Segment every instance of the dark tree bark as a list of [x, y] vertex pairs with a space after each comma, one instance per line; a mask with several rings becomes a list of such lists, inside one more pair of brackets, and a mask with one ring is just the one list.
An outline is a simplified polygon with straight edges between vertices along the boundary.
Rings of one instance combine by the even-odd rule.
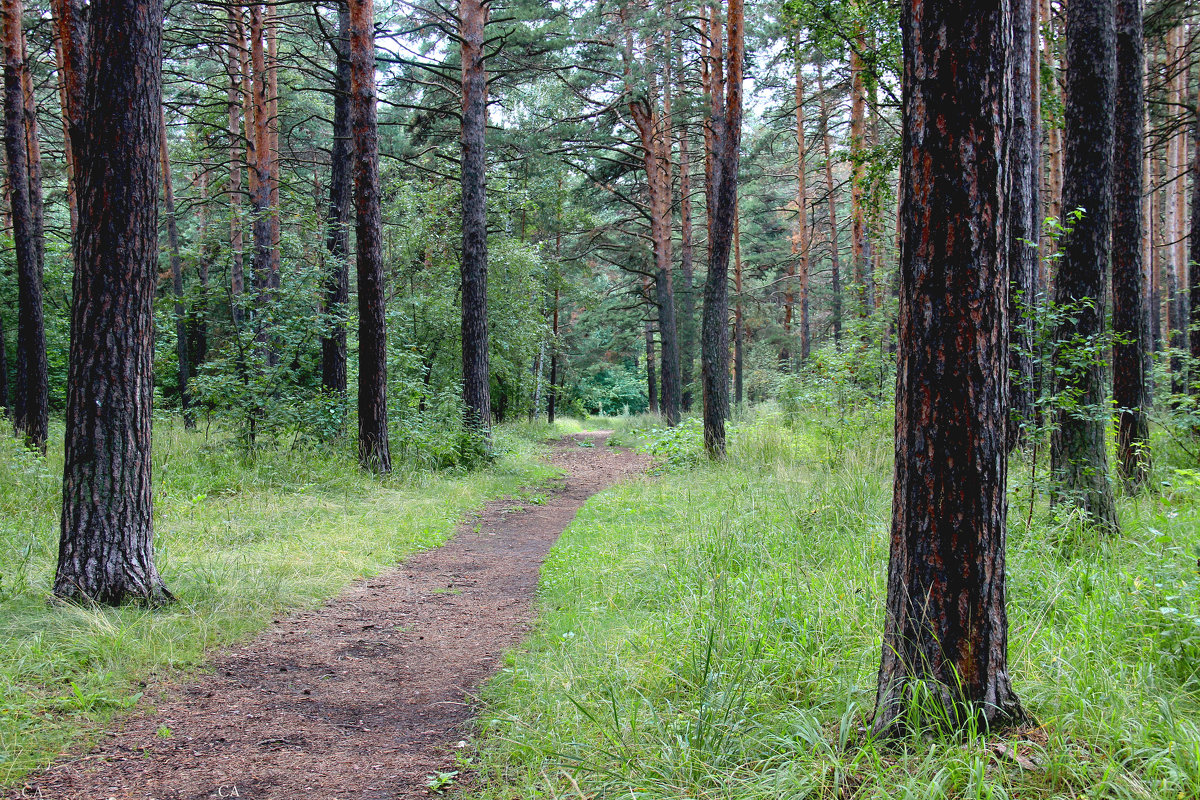
[[30, 177], [25, 98], [26, 64], [21, 0], [4, 0], [4, 97], [5, 139], [18, 287], [18, 321], [14, 402], [14, 428], [28, 445], [45, 452], [48, 422], [48, 382], [42, 293], [43, 287], [40, 244], [42, 231], [35, 213]]
[[[1113, 399], [1119, 414], [1117, 437], [1117, 458], [1122, 475], [1129, 486], [1137, 487], [1146, 481], [1149, 452], [1148, 408], [1149, 404], [1149, 353], [1145, 339], [1149, 326], [1144, 296], [1145, 268], [1143, 261], [1144, 113], [1144, 49], [1141, 0], [1116, 0], [1116, 92], [1114, 126], [1114, 142], [1112, 259], [1113, 277], [1113, 328], [1117, 339], [1113, 349]], [[1193, 243], [1199, 233], [1193, 216]]]
[[1107, 263], [1109, 259], [1112, 211], [1113, 117], [1115, 98], [1115, 0], [1070, 0], [1067, 9], [1067, 46], [1066, 131], [1063, 200], [1064, 215], [1079, 207], [1086, 211], [1062, 240], [1062, 255], [1054, 288], [1054, 301], [1060, 307], [1076, 304], [1080, 307], [1060, 325], [1054, 338], [1060, 345], [1055, 357], [1059, 395], [1078, 398], [1074, 407], [1060, 408], [1051, 446], [1051, 464], [1055, 480], [1054, 499], [1074, 502], [1098, 525], [1116, 532], [1118, 525], [1105, 448], [1105, 432], [1108, 421], [1101, 363], [1069, 352], [1063, 343], [1086, 342], [1102, 333]]
[[828, 97], [825, 90], [823, 73], [819, 65], [817, 70], [818, 92], [820, 97], [821, 125], [821, 134], [824, 158], [824, 169], [826, 185], [831, 268], [832, 316], [833, 335], [835, 343], [840, 342], [842, 327], [842, 293], [835, 186], [832, 165], [831, 133], [829, 127], [830, 114]]
[[1011, 284], [1009, 302], [1009, 316], [1011, 331], [1009, 354], [1010, 400], [1008, 443], [1011, 450], [1019, 444], [1024, 424], [1032, 421], [1034, 404], [1032, 351], [1033, 345], [1032, 309], [1037, 289], [1039, 224], [1037, 206], [1040, 178], [1034, 159], [1034, 140], [1041, 135], [1034, 122], [1032, 62], [1029, 56], [1033, 47], [1033, 21], [1031, 17], [1031, 0], [1010, 0], [1012, 27], [1012, 57], [1010, 62], [1013, 99], [1009, 126], [1008, 261]]
[[338, 5], [338, 37], [335, 43], [336, 58], [333, 133], [327, 227], [327, 245], [329, 260], [326, 271], [321, 311], [336, 321], [327, 328], [322, 340], [322, 386], [328, 392], [340, 397], [347, 393], [347, 336], [344, 318], [349, 297], [349, 277], [348, 270], [349, 236], [352, 196], [352, 153], [350, 115], [349, 9], [346, 0], [341, 0]]
[[484, 36], [489, 14], [487, 0], [459, 0], [460, 33], [462, 42], [462, 82], [461, 175], [463, 212], [461, 276], [462, 282], [462, 344], [463, 390], [468, 425], [484, 433], [490, 429], [491, 415], [487, 289], [486, 172], [485, 132], [486, 128], [487, 82], [484, 60]]
[[[552, 321], [552, 328], [549, 383], [547, 394], [547, 419], [549, 424], [553, 425], [556, 418], [556, 406], [558, 394], [559, 366], [559, 316], [560, 294], [559, 288], [556, 283], [553, 298]], [[561, 232], [558, 237], [561, 243]]]
[[723, 31], [720, 17], [714, 8], [708, 26], [709, 53], [707, 83], [711, 102], [706, 127], [707, 194], [709, 227], [708, 268], [705, 284], [701, 342], [702, 380], [704, 395], [703, 424], [706, 451], [711, 458], [724, 458], [726, 451], [725, 419], [729, 416], [729, 325], [728, 271], [734, 224], [740, 155], [744, 37], [743, 0], [728, 0], [727, 30]]
[[167, 231], [169, 256], [173, 292], [175, 297], [174, 308], [176, 335], [176, 352], [178, 364], [177, 386], [182, 414], [186, 427], [195, 428], [195, 420], [190, 408], [188, 338], [187, 313], [184, 301], [183, 265], [180, 248], [166, 127], [164, 118], [160, 123], [160, 152], [164, 207]]
[[8, 373], [7, 339], [2, 320], [0, 320], [0, 408], [6, 417], [10, 414], [9, 380]]
[[364, 468], [380, 473], [391, 472], [387, 403], [386, 298], [382, 257], [382, 227], [375, 77], [374, 17], [373, 0], [349, 0], [350, 26], [351, 122], [355, 157], [356, 257], [359, 322], [358, 435], [359, 460]]
[[901, 17], [904, 45], [900, 337], [897, 395], [895, 479], [886, 618], [874, 726], [878, 733], [895, 734], [925, 708], [937, 705], [930, 718], [963, 727], [976, 723], [987, 729], [1024, 718], [1008, 677], [1005, 580], [1008, 285], [1004, 195], [1007, 60], [1011, 54], [1007, 0], [962, 5], [951, 0], [905, 0]]
[[53, 593], [69, 600], [115, 604], [133, 600], [156, 604], [172, 599], [154, 567], [152, 537], [151, 465], [151, 410], [153, 391], [153, 303], [157, 274], [157, 242], [163, 5], [160, 0], [94, 0], [90, 6], [89, 57], [79, 145], [79, 224], [71, 324], [61, 538]]

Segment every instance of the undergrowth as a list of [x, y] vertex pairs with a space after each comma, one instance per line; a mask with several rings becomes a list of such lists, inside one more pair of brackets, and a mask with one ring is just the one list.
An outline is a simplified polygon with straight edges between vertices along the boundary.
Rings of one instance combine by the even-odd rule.
[[1072, 517], [1055, 517], [1040, 500], [1031, 519], [1018, 510], [1023, 476], [1014, 473], [1009, 549], [1010, 674], [1037, 726], [1001, 735], [917, 736], [891, 745], [873, 741], [864, 732], [874, 704], [886, 584], [892, 457], [890, 415], [871, 403], [818, 407], [798, 401], [733, 421], [728, 462], [704, 461], [695, 422], [670, 432], [648, 427], [638, 438], [661, 459], [662, 477], [628, 482], [590, 500], [546, 561], [541, 587], [541, 619], [528, 649], [510, 654], [501, 673], [488, 685], [478, 753], [479, 798], [737, 798], [1164, 798], [1200, 798], [1200, 512], [1200, 480], [1165, 456], [1155, 468], [1157, 491], [1121, 501], [1122, 537], [1093, 534]]
[[381, 572], [415, 550], [444, 543], [464, 514], [489, 499], [550, 480], [556, 471], [534, 460], [539, 445], [523, 427], [496, 429], [497, 458], [485, 469], [458, 475], [435, 472], [398, 459], [395, 474], [382, 480], [363, 473], [351, 457], [333, 449], [308, 446], [250, 451], [229, 447], [228, 438], [156, 424], [154, 447], [155, 540], [158, 566], [178, 602], [160, 610], [87, 608], [48, 602], [57, 550], [61, 476], [61, 427], [54, 433], [48, 459], [24, 451], [9, 437], [0, 436], [0, 786], [8, 785], [64, 749], [77, 748], [112, 715], [132, 706], [162, 678], [202, 664], [209, 649], [249, 637], [281, 613], [322, 602], [356, 579]]

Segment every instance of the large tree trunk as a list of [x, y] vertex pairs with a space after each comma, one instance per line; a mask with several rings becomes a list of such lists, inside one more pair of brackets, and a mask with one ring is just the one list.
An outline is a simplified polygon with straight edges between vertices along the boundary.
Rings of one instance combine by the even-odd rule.
[[77, 133], [81, 124], [82, 101], [85, 82], [85, 66], [87, 61], [85, 28], [81, 0], [51, 0], [51, 9], [55, 24], [55, 48], [64, 135], [68, 207], [73, 238], [77, 229], [76, 163]]
[[1054, 284], [1054, 301], [1060, 308], [1076, 304], [1079, 310], [1061, 322], [1054, 338], [1060, 344], [1054, 358], [1058, 378], [1057, 395], [1078, 398], [1077, 406], [1058, 409], [1058, 425], [1052, 436], [1051, 453], [1055, 500], [1076, 503], [1097, 525], [1116, 532], [1118, 526], [1105, 449], [1105, 433], [1108, 422], [1102, 365], [1094, 358], [1067, 351], [1066, 343], [1088, 341], [1102, 332], [1112, 213], [1113, 130], [1112, 126], [1115, 97], [1115, 33], [1114, 0], [1070, 0], [1067, 11], [1067, 56], [1066, 129], [1063, 200], [1064, 209], [1086, 209], [1079, 221], [1062, 220], [1073, 228], [1062, 240], [1062, 257]]
[[896, 734], [911, 720], [988, 728], [1024, 718], [1008, 677], [1005, 595], [1007, 351], [1008, 282], [1004, 222], [1004, 185], [1007, 57], [1011, 56], [1007, 0], [973, 3], [968, 14], [953, 0], [906, 0], [902, 14], [904, 56], [903, 101], [904, 105], [900, 333], [897, 391], [895, 479], [886, 618], [874, 726], [877, 733]]
[[90, 5], [89, 62], [79, 141], [79, 224], [71, 324], [61, 536], [54, 594], [70, 600], [114, 604], [135, 600], [156, 604], [172, 599], [154, 567], [152, 539], [151, 463], [151, 419], [153, 388], [153, 304], [157, 274], [157, 239], [163, 6], [160, 0], [96, 0]]
[[45, 452], [48, 421], [48, 382], [42, 294], [43, 288], [40, 242], [42, 234], [35, 212], [30, 176], [25, 97], [25, 74], [27, 70], [22, 23], [22, 4], [20, 0], [4, 0], [4, 98], [5, 138], [18, 286], [18, 318], [16, 372], [14, 399], [14, 427], [28, 445]]
[[821, 131], [827, 199], [828, 230], [831, 264], [832, 326], [835, 343], [840, 342], [842, 327], [842, 296], [839, 239], [832, 154], [829, 101], [825, 89], [822, 68], [818, 65], [817, 73], [818, 91], [820, 97]]
[[254, 326], [258, 352], [267, 367], [277, 364], [277, 354], [270, 340], [267, 308], [279, 284], [278, 263], [276, 256], [274, 214], [271, 203], [272, 187], [272, 161], [270, 108], [271, 104], [266, 35], [266, 15], [262, 1], [250, 4], [250, 38], [252, 121], [247, 127], [247, 136], [253, 148], [253, 157], [248, 165], [251, 174], [250, 199], [252, 214], [253, 259], [252, 264], [257, 316]]
[[352, 194], [352, 153], [350, 115], [349, 8], [346, 0], [340, 0], [338, 7], [338, 36], [334, 44], [336, 55], [333, 132], [327, 224], [327, 246], [329, 259], [325, 274], [321, 312], [329, 317], [322, 340], [322, 385], [325, 390], [341, 398], [347, 393], [347, 338], [345, 318], [349, 295], [348, 255]]
[[172, 278], [172, 289], [175, 297], [173, 310], [175, 316], [177, 369], [177, 388], [181, 410], [187, 428], [195, 427], [195, 420], [190, 408], [188, 339], [187, 316], [184, 299], [183, 265], [181, 256], [167, 134], [164, 116], [160, 121], [160, 158], [161, 162], [164, 208], [166, 220], [170, 269]]
[[391, 469], [387, 405], [386, 297], [382, 256], [382, 219], [380, 201], [379, 159], [375, 83], [374, 0], [349, 0], [350, 24], [351, 123], [355, 156], [356, 256], [359, 319], [358, 456], [363, 467], [378, 473], [389, 473]]
[[[1116, 341], [1113, 350], [1113, 399], [1119, 414], [1117, 437], [1117, 458], [1123, 476], [1129, 485], [1137, 486], [1146, 481], [1149, 439], [1147, 413], [1149, 405], [1149, 358], [1145, 336], [1149, 328], [1143, 294], [1145, 271], [1143, 260], [1144, 114], [1144, 51], [1141, 0], [1116, 0], [1116, 89], [1113, 187], [1114, 191], [1112, 243], [1113, 292], [1113, 324]], [[1200, 235], [1200, 231], [1193, 225], [1193, 236]]]
[[1030, 0], [1011, 0], [1012, 40], [1012, 57], [1010, 61], [1013, 100], [1009, 128], [1010, 141], [1008, 162], [1010, 170], [1008, 201], [1008, 263], [1011, 283], [1009, 310], [1010, 328], [1009, 365], [1010, 387], [1009, 446], [1013, 448], [1018, 444], [1024, 424], [1032, 422], [1034, 406], [1032, 349], [1034, 344], [1032, 310], [1037, 289], [1039, 222], [1037, 218], [1037, 197], [1040, 186], [1040, 178], [1034, 158], [1035, 137], [1039, 136], [1033, 104], [1033, 75], [1030, 54], [1034, 49]]
[[461, 273], [462, 283], [462, 358], [464, 399], [468, 425], [485, 433], [490, 429], [491, 415], [487, 289], [486, 172], [485, 142], [487, 91], [484, 57], [484, 37], [490, 9], [484, 0], [459, 0], [460, 33], [462, 44], [462, 83], [461, 175], [463, 212]]
[[704, 290], [702, 337], [702, 378], [704, 393], [704, 436], [706, 450], [711, 458], [724, 458], [726, 451], [725, 419], [729, 416], [729, 331], [728, 270], [735, 215], [740, 155], [744, 37], [744, 0], [728, 0], [726, 31], [722, 31], [721, 19], [714, 8], [709, 26], [708, 92], [711, 104], [706, 125], [707, 159], [709, 183], [707, 188], [709, 231], [708, 268]]

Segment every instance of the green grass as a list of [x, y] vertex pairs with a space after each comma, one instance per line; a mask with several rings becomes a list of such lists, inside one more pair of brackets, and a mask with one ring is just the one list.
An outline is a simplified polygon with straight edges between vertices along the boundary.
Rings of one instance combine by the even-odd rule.
[[[698, 426], [646, 436], [667, 461], [663, 475], [622, 484], [590, 500], [546, 561], [540, 592], [542, 616], [528, 649], [510, 654], [503, 670], [488, 686], [478, 754], [479, 798], [963, 798], [1200, 798], [1200, 477], [1160, 459], [1154, 493], [1121, 501], [1123, 535], [1116, 540], [1088, 532], [1075, 519], [1054, 517], [1040, 501], [1029, 529], [1017, 498], [1009, 524], [1010, 669], [1015, 687], [1040, 726], [1017, 736], [919, 736], [889, 745], [868, 740], [862, 730], [873, 709], [886, 584], [892, 455], [889, 414], [866, 407], [837, 416], [808, 407], [793, 428], [769, 414], [741, 419], [732, 432], [729, 462], [715, 466], [700, 459]], [[1004, 742], [1036, 760], [1038, 769], [1025, 770], [993, 749]]]
[[[536, 461], [540, 446], [520, 428], [499, 428], [495, 436], [502, 456], [489, 468], [457, 477], [397, 466], [397, 473], [383, 481], [364, 474], [345, 453], [316, 449], [263, 451], [251, 456], [229, 449], [228, 442], [167, 424], [155, 427], [154, 484], [157, 565], [179, 601], [163, 609], [90, 609], [47, 602], [57, 550], [62, 447], [53, 443], [45, 460], [20, 449], [10, 437], [0, 437], [0, 786], [9, 785], [62, 750], [80, 746], [113, 714], [132, 706], [154, 681], [203, 663], [209, 649], [247, 638], [287, 611], [317, 604], [360, 578], [381, 572], [416, 550], [444, 543], [464, 514], [489, 499], [550, 481], [558, 472]], [[61, 442], [61, 427], [52, 441]]]

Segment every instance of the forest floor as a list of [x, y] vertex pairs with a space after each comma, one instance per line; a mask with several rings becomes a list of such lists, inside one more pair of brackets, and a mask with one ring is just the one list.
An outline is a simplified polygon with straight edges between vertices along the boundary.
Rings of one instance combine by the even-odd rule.
[[502, 654], [530, 631], [540, 563], [589, 496], [648, 465], [646, 456], [605, 446], [605, 431], [565, 437], [554, 447], [549, 461], [565, 472], [565, 479], [524, 501], [495, 502], [467, 520], [450, 543], [412, 556], [396, 569], [361, 582], [320, 608], [281, 618], [257, 639], [215, 655], [209, 673], [147, 692], [143, 710], [126, 718], [88, 754], [63, 760], [27, 778], [10, 796], [84, 800], [200, 800], [204, 798], [309, 798], [358, 800], [429, 797], [431, 783], [451, 783], [473, 728], [475, 694], [483, 682], [498, 668]]

